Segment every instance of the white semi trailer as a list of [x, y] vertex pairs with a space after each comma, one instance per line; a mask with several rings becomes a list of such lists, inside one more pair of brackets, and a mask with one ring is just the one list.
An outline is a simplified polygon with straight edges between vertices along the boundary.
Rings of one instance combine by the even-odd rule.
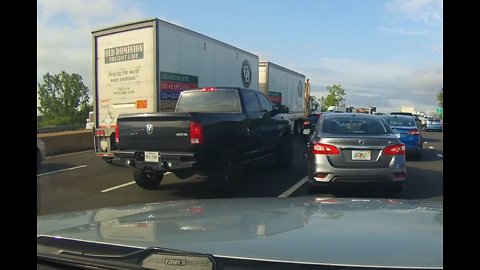
[[[258, 56], [217, 40], [159, 19], [155, 18], [105, 28], [93, 31], [94, 111], [94, 143], [96, 155], [102, 157], [106, 162], [111, 162], [113, 157], [111, 150], [115, 149], [115, 131], [118, 114], [143, 113], [173, 111], [180, 92], [186, 89], [191, 88], [214, 86], [235, 87], [254, 89], [259, 89], [259, 63]], [[287, 92], [282, 92], [285, 100], [289, 100]], [[277, 91], [289, 91], [282, 88]]]

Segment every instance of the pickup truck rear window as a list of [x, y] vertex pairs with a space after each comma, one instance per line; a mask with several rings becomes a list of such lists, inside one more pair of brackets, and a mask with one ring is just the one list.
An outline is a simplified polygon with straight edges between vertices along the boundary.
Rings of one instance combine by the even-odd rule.
[[176, 110], [178, 112], [228, 112], [237, 113], [241, 112], [241, 109], [238, 94], [236, 91], [224, 90], [210, 91], [206, 91], [197, 90], [193, 91], [183, 92], [179, 98]]

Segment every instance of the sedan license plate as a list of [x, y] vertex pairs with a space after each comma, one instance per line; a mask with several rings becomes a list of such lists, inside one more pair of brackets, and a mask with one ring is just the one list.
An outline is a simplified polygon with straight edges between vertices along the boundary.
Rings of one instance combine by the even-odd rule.
[[358, 151], [354, 150], [352, 152], [352, 160], [370, 160], [371, 158], [371, 151], [367, 150]]
[[145, 152], [145, 162], [153, 162], [158, 163], [159, 161], [159, 153], [157, 152]]

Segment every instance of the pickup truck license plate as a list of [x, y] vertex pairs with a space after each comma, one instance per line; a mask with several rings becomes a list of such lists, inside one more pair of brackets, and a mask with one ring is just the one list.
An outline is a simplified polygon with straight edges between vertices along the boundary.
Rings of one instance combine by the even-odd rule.
[[371, 158], [371, 151], [367, 150], [361, 151], [353, 150], [352, 153], [352, 160], [370, 160]]
[[145, 162], [153, 162], [158, 163], [159, 161], [159, 153], [157, 152], [145, 152]]

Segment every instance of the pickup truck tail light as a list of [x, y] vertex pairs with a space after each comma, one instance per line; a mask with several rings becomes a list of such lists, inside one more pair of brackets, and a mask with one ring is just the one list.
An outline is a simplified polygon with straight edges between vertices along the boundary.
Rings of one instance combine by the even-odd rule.
[[203, 129], [201, 125], [201, 124], [191, 121], [190, 124], [190, 140], [191, 144], [203, 144], [204, 139], [203, 136]]
[[119, 143], [119, 125], [118, 122], [115, 128], [115, 142], [118, 143]]
[[398, 144], [394, 145], [388, 146], [384, 148], [383, 153], [385, 155], [405, 155], [405, 145], [403, 144]]

